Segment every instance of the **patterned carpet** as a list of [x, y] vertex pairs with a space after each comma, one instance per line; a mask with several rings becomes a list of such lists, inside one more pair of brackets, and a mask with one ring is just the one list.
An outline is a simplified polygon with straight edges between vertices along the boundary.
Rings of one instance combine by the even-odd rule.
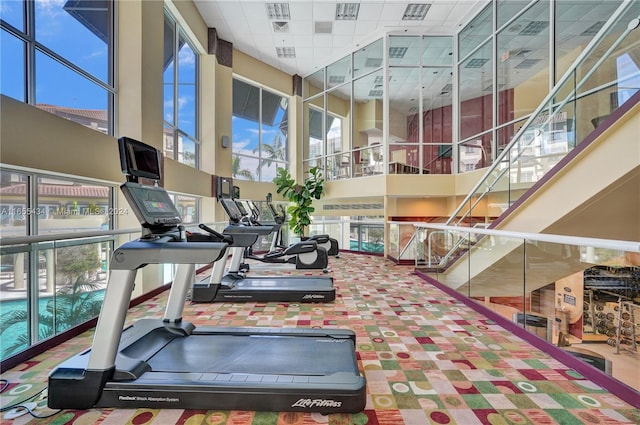
[[[456, 424], [460, 425], [605, 424], [640, 424], [640, 411], [626, 403], [468, 307], [413, 275], [413, 267], [398, 266], [380, 257], [343, 253], [339, 259], [330, 259], [338, 295], [335, 303], [321, 304], [253, 303], [241, 304], [191, 304], [186, 307], [185, 316], [196, 325], [349, 328], [356, 332], [359, 364], [367, 380], [367, 405], [363, 412], [351, 415], [333, 415], [237, 411], [95, 409], [86, 411], [65, 410], [45, 419], [36, 419], [27, 414], [12, 420], [3, 417], [2, 424], [66, 424], [141, 425], [145, 424], [296, 425], [326, 424], [391, 425]], [[3, 408], [25, 399], [45, 388], [48, 373], [62, 360], [91, 345], [92, 332], [86, 333], [11, 370], [3, 371], [1, 377], [9, 381], [9, 387], [0, 395]], [[165, 293], [130, 310], [127, 320], [163, 316]], [[295, 274], [301, 271], [290, 270], [264, 273], [254, 267], [253, 274]], [[46, 408], [38, 408], [34, 412], [41, 417], [55, 412]]]

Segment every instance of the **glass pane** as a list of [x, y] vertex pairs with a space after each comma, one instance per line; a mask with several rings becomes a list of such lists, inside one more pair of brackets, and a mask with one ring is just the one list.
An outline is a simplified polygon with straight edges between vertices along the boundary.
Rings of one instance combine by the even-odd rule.
[[260, 175], [261, 181], [266, 182], [272, 182], [276, 175], [277, 168], [286, 168], [286, 163], [281, 161], [268, 161], [263, 159], [261, 162], [262, 165], [260, 171]]
[[3, 289], [11, 292], [12, 296], [8, 296], [4, 293], [0, 300], [0, 317], [4, 330], [1, 335], [0, 342], [1, 358], [4, 359], [28, 347], [30, 343], [29, 338], [29, 329], [27, 315], [28, 307], [29, 253], [0, 254], [0, 279]]
[[384, 114], [382, 98], [383, 98], [383, 76], [382, 69], [376, 72], [360, 78], [354, 81], [354, 128], [353, 135], [354, 139], [353, 144], [354, 148], [361, 148], [380, 140], [384, 131], [383, 124], [383, 118]]
[[328, 154], [337, 153], [349, 150], [349, 147], [344, 145], [343, 128], [343, 118], [330, 114], [328, 114], [327, 117], [326, 127], [327, 148]]
[[420, 57], [422, 52], [420, 36], [389, 36], [388, 43], [388, 61], [390, 66], [416, 66], [420, 64]]
[[[390, 68], [389, 73], [390, 77], [389, 86], [389, 140], [391, 143], [407, 141], [419, 143], [419, 127], [418, 123], [420, 87], [420, 67], [406, 68]], [[368, 144], [375, 142], [381, 143], [383, 139], [379, 138], [378, 140], [370, 140]]]
[[92, 185], [76, 181], [52, 179], [39, 176], [37, 180], [37, 195], [38, 233], [64, 233], [79, 230], [105, 230], [110, 228], [109, 224], [113, 214], [110, 202], [111, 188], [107, 186]]
[[525, 8], [532, 0], [498, 0], [497, 5], [497, 23], [498, 29]]
[[260, 89], [237, 79], [233, 79], [233, 88], [232, 149], [234, 154], [238, 154], [237, 164], [234, 155], [234, 178], [238, 172], [238, 177], [249, 178], [253, 180], [258, 174], [259, 169], [258, 162], [259, 149], [260, 119]]
[[183, 223], [190, 224], [199, 222], [198, 203], [198, 199], [197, 197], [182, 195], [177, 195], [173, 198], [175, 199], [175, 204], [182, 217]]
[[73, 1], [62, 2], [40, 1], [34, 2], [35, 12], [35, 23], [36, 41], [47, 47], [106, 83], [108, 83], [109, 57], [109, 47], [111, 36], [111, 18], [112, 2], [107, 0], [95, 0], [87, 2]]
[[492, 127], [492, 106], [493, 102], [492, 87], [492, 52], [491, 43], [487, 42], [459, 66], [459, 91], [461, 100], [460, 109], [460, 138], [464, 139], [480, 133]]
[[493, 14], [493, 9], [490, 3], [485, 9], [472, 20], [459, 34], [459, 58], [462, 59], [488, 38], [492, 34], [493, 30], [492, 18]]
[[25, 31], [24, 20], [24, 7], [27, 2], [15, 0], [13, 1], [8, 1], [4, 0], [0, 6], [0, 18], [17, 29], [23, 32]]
[[[286, 161], [287, 157], [288, 127], [288, 100], [280, 95], [264, 90], [262, 92], [262, 115], [260, 155], [262, 162], [262, 173], [275, 176], [275, 167], [270, 171], [266, 170], [274, 166], [274, 161]], [[274, 177], [266, 177], [261, 174], [261, 181], [271, 182]]]
[[425, 36], [423, 39], [423, 43], [422, 66], [428, 66], [453, 65], [453, 37], [441, 37]]
[[164, 57], [163, 64], [164, 68], [163, 73], [163, 79], [164, 95], [163, 99], [164, 111], [164, 120], [171, 125], [175, 125], [174, 106], [174, 100], [175, 78], [174, 74], [175, 66], [174, 54], [175, 50], [175, 40], [174, 23], [165, 15], [164, 28]]
[[599, 1], [589, 2], [588, 11], [585, 9], [584, 0], [558, 0], [556, 7], [556, 22], [555, 29], [557, 33], [555, 46], [556, 52], [556, 81], [567, 71], [577, 57], [584, 49], [605, 23], [607, 19], [617, 8], [621, 4], [620, 0]]
[[258, 169], [258, 158], [251, 156], [240, 155], [235, 153], [232, 156], [232, 177], [236, 179], [245, 180], [256, 180], [256, 177]]
[[381, 67], [383, 62], [383, 40], [380, 39], [358, 50], [354, 54], [354, 74], [353, 72], [354, 78], [363, 75]]
[[[424, 68], [422, 80], [423, 106], [423, 168], [432, 174], [451, 174], [452, 148], [452, 76], [451, 68]], [[414, 127], [419, 126], [418, 122], [410, 124]]]
[[324, 74], [325, 76], [324, 68], [323, 68], [308, 76], [304, 79], [303, 86], [303, 96], [305, 99], [313, 96], [324, 91]]
[[194, 140], [183, 134], [179, 132], [178, 137], [178, 156], [177, 160], [182, 163], [193, 167], [197, 167], [197, 144]]
[[[106, 285], [106, 259], [110, 257], [109, 242], [99, 243], [60, 247], [53, 250], [52, 255], [47, 255], [47, 251], [41, 251], [45, 269], [43, 279], [45, 283], [49, 282], [50, 273], [55, 277], [55, 298], [41, 298], [39, 305], [40, 328], [38, 340], [45, 339], [65, 330], [99, 315]], [[51, 270], [48, 261], [55, 259], [55, 269]]]
[[27, 235], [27, 222], [28, 214], [31, 212], [28, 207], [27, 177], [18, 173], [15, 173], [4, 170], [0, 170], [0, 227], [3, 237], [16, 236], [23, 236]]
[[197, 57], [191, 47], [181, 35], [180, 40], [180, 48], [178, 52], [178, 126], [179, 130], [186, 133], [192, 137], [196, 137], [197, 95], [197, 71]]
[[304, 157], [308, 159], [320, 157], [324, 154], [324, 140], [325, 134], [323, 130], [324, 124], [324, 97], [314, 99], [312, 102], [305, 102], [304, 106], [305, 112], [304, 130], [305, 134]]
[[49, 112], [78, 123], [106, 134], [108, 130], [108, 91], [40, 52], [36, 52], [36, 106]]
[[[13, 98], [22, 102], [26, 102], [25, 91], [25, 65], [26, 61], [25, 56], [25, 43], [1, 29], [0, 34], [0, 44], [2, 47], [0, 50], [0, 73], [2, 77], [0, 80], [0, 93]], [[0, 6], [1, 11], [4, 6]]]
[[351, 55], [349, 55], [332, 64], [327, 67], [327, 89], [343, 84], [351, 80]]
[[487, 167], [491, 162], [492, 155], [491, 140], [491, 134], [490, 133], [478, 137], [477, 139], [467, 141], [458, 145], [459, 163], [459, 172], [465, 172]]
[[175, 152], [176, 148], [175, 143], [174, 131], [172, 128], [165, 126], [163, 130], [163, 149], [164, 155], [170, 158], [175, 158]]
[[499, 33], [497, 37], [497, 48], [499, 57], [497, 73], [498, 107], [498, 124], [502, 124], [531, 114], [544, 98], [549, 90], [549, 2], [539, 2]]

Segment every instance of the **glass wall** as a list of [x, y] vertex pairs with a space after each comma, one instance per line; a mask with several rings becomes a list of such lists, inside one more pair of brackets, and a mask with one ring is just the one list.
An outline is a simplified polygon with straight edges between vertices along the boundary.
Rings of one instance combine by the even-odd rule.
[[115, 90], [113, 78], [113, 67], [114, 1], [108, 1], [90, 2], [80, 8], [76, 2], [5, 1], [0, 8], [0, 37], [1, 51], [0, 72], [1, 76], [0, 93], [107, 134], [113, 134], [113, 109]]
[[390, 35], [374, 42], [333, 63], [305, 78], [303, 82], [304, 112], [303, 122], [304, 126], [303, 151], [306, 170], [311, 166], [322, 166], [326, 180], [331, 180], [390, 173], [405, 174], [451, 173], [453, 67], [453, 36]]
[[198, 56], [183, 31], [172, 16], [166, 11], [164, 27], [164, 67], [163, 71], [164, 99], [164, 140], [163, 147], [165, 155], [182, 163], [197, 168], [199, 164], [199, 150], [198, 95], [200, 91], [198, 81]]
[[288, 97], [234, 77], [233, 82], [233, 93], [232, 148], [233, 154], [232, 173], [234, 178], [267, 182], [271, 182], [275, 176], [278, 168], [287, 166], [288, 147]]

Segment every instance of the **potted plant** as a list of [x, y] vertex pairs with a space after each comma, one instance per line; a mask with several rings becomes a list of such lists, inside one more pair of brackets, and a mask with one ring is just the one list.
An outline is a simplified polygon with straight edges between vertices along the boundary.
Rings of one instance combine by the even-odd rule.
[[311, 215], [315, 210], [312, 204], [314, 199], [319, 200], [323, 193], [325, 180], [323, 179], [322, 174], [318, 167], [313, 167], [309, 169], [308, 176], [302, 184], [297, 184], [290, 174], [288, 169], [279, 167], [273, 181], [277, 186], [277, 192], [294, 205], [288, 207], [288, 212], [290, 217], [289, 226], [292, 231], [302, 239], [305, 235], [306, 228], [311, 224]]

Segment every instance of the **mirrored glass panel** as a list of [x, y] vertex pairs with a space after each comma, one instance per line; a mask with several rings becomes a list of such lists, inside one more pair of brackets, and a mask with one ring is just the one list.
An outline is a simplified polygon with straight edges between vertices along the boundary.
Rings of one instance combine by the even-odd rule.
[[452, 157], [452, 85], [452, 68], [424, 68], [422, 80], [423, 112], [423, 168], [433, 174], [450, 174]]
[[420, 96], [420, 67], [406, 67], [401, 68], [389, 68], [389, 143], [408, 142], [418, 143], [420, 139], [419, 129], [417, 125], [419, 112]]
[[524, 9], [532, 0], [497, 0], [497, 25], [499, 29], [507, 22]]

